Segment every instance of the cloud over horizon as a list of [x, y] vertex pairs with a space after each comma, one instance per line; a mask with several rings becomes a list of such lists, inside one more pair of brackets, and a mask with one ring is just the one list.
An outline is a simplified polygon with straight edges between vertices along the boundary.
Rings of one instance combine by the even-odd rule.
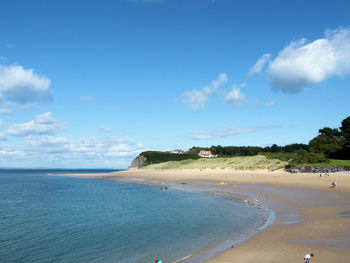
[[58, 137], [50, 135], [31, 135], [26, 137], [26, 143], [19, 146], [0, 146], [0, 155], [3, 160], [13, 161], [14, 160], [33, 165], [43, 165], [42, 160], [45, 159], [45, 166], [52, 167], [59, 165], [61, 167], [72, 167], [76, 168], [93, 167], [93, 168], [100, 167], [108, 168], [109, 167], [120, 168], [125, 167], [130, 163], [131, 159], [140, 153], [148, 149], [141, 144], [136, 143], [132, 140], [118, 138], [113, 136], [101, 137], [83, 137], [75, 139], [71, 139], [60, 136]]
[[225, 73], [221, 73], [223, 74], [219, 74], [219, 76], [217, 80], [212, 81], [212, 82], [211, 86], [206, 86], [201, 90], [197, 90], [187, 91], [183, 93], [182, 97], [182, 101], [187, 104], [193, 109], [202, 109], [207, 100], [209, 95], [214, 92], [221, 86], [226, 83], [228, 79]]
[[51, 135], [66, 129], [68, 125], [54, 118], [51, 112], [48, 112], [44, 114], [38, 115], [31, 121], [25, 123], [17, 124], [13, 124], [9, 126], [6, 130], [6, 135], [16, 136], [19, 137], [23, 137], [33, 135]]

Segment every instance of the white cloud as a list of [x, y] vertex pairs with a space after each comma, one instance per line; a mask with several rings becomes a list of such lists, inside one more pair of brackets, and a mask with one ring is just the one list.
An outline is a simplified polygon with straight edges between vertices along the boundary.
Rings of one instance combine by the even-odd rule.
[[140, 144], [136, 143], [132, 140], [123, 139], [112, 136], [102, 137], [91, 137], [75, 139], [71, 139], [63, 137], [58, 137], [50, 135], [32, 135], [26, 137], [26, 144], [16, 147], [10, 146], [0, 147], [0, 152], [1, 160], [7, 163], [26, 163], [30, 166], [37, 165], [41, 166], [62, 167], [73, 167], [77, 168], [90, 167], [126, 167], [130, 164], [131, 160], [141, 152], [149, 149]]
[[232, 104], [236, 106], [240, 106], [245, 102], [246, 98], [245, 99], [245, 94], [241, 93], [241, 88], [242, 88], [247, 85], [244, 83], [240, 85], [234, 85], [231, 91], [226, 95], [225, 100], [226, 103]]
[[214, 92], [221, 86], [227, 82], [227, 78], [226, 74], [222, 73], [223, 74], [220, 74], [218, 79], [213, 81], [211, 85], [212, 86], [206, 86], [201, 90], [196, 90], [184, 92], [182, 96], [182, 101], [190, 106], [191, 108], [196, 109], [202, 109], [207, 100], [209, 95]]
[[47, 112], [47, 113], [36, 116], [34, 120], [25, 123], [17, 124], [10, 125], [6, 130], [6, 135], [17, 136], [22, 137], [32, 135], [45, 135], [54, 134], [67, 128], [67, 124], [64, 123], [58, 120], [53, 117], [51, 112]]
[[13, 108], [14, 108], [14, 103], [13, 103], [6, 101], [1, 101], [1, 97], [0, 100], [0, 114], [9, 114], [11, 113]]
[[84, 101], [90, 101], [94, 99], [94, 97], [92, 96], [88, 96], [84, 97], [79, 97], [79, 100]]
[[196, 131], [192, 133], [192, 138], [198, 140], [208, 140], [231, 136], [244, 133], [248, 133], [256, 131], [262, 129], [262, 127], [255, 127], [243, 128], [231, 126], [229, 127], [228, 127], [211, 131]]
[[248, 74], [248, 76], [251, 76], [258, 73], [262, 71], [265, 65], [269, 60], [271, 56], [271, 54], [264, 54], [256, 63], [250, 70]]
[[266, 107], [273, 107], [275, 105], [275, 101], [273, 100], [269, 101], [264, 104]]
[[274, 60], [270, 62], [268, 70], [269, 82], [274, 90], [280, 90], [285, 93], [296, 93], [301, 91], [307, 86], [314, 85], [334, 76], [343, 76], [350, 73], [350, 27], [342, 28], [343, 27], [333, 30], [326, 30], [324, 38], [318, 39], [312, 42], [307, 42], [306, 38], [295, 42], [291, 42], [288, 46], [284, 48]]
[[24, 105], [24, 104], [37, 102], [50, 101], [52, 100], [52, 92], [50, 88], [51, 80], [37, 73], [35, 73], [33, 69], [25, 69], [21, 66], [17, 65], [11, 65], [9, 66], [0, 64], [0, 95], [3, 100], [13, 102]]
[[105, 125], [101, 125], [99, 129], [104, 132], [108, 133], [112, 131], [112, 129], [104, 126]]
[[38, 136], [28, 136], [27, 138], [26, 151], [36, 151], [47, 154], [60, 154], [64, 158], [68, 156], [74, 156], [83, 159], [92, 156], [100, 157], [107, 156], [121, 157], [128, 156], [135, 156], [146, 148], [142, 144], [137, 144], [131, 140], [117, 138], [113, 136], [101, 137], [93, 137], [81, 138], [76, 141], [68, 139], [64, 137], [46, 136]]
[[192, 139], [199, 140], [211, 140], [226, 137], [242, 134], [254, 132], [265, 129], [274, 128], [279, 128], [282, 126], [274, 125], [268, 125], [264, 126], [254, 126], [245, 128], [243, 127], [238, 127], [232, 126], [220, 129], [218, 129], [210, 131], [196, 131], [192, 133]]

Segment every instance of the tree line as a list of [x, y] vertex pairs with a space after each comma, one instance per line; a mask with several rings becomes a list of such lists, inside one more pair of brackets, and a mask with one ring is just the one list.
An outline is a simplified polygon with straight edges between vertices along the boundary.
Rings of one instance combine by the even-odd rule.
[[348, 117], [341, 122], [341, 126], [338, 128], [333, 128], [325, 127], [319, 130], [319, 134], [307, 144], [297, 143], [281, 146], [274, 144], [271, 146], [262, 147], [254, 146], [213, 146], [205, 148], [201, 147], [193, 147], [189, 149], [188, 154], [197, 154], [202, 150], [210, 150], [214, 155], [223, 156], [250, 156], [259, 154], [263, 154], [269, 158], [275, 158], [288, 161], [293, 165], [309, 163], [318, 163], [327, 162], [328, 158], [337, 159], [343, 159], [350, 160], [350, 117]]

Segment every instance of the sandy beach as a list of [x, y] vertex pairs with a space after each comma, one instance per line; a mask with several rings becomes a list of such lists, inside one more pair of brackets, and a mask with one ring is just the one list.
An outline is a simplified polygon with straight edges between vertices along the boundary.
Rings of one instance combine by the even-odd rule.
[[[258, 233], [248, 240], [238, 246], [229, 249], [205, 261], [209, 263], [244, 262], [283, 262], [288, 263], [302, 262], [305, 255], [313, 252], [314, 256], [310, 262], [349, 262], [350, 256], [350, 173], [339, 173], [320, 176], [319, 174], [291, 174], [280, 170], [272, 172], [266, 170], [246, 171], [241, 171], [225, 169], [187, 170], [164, 170], [132, 169], [108, 174], [74, 174], [74, 176], [107, 180], [151, 184], [170, 184], [178, 187], [182, 182], [183, 187], [197, 187], [206, 188], [207, 192], [239, 195], [253, 202], [258, 198], [260, 204], [275, 211], [276, 217], [273, 223], [264, 230]], [[338, 183], [338, 188], [329, 187], [334, 180]]]

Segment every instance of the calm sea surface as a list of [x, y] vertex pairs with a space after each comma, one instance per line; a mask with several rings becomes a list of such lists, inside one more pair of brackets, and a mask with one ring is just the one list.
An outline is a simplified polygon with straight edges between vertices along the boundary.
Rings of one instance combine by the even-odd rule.
[[[171, 262], [205, 248], [209, 248], [248, 232], [254, 231], [263, 221], [263, 212], [258, 209], [244, 207], [242, 203], [216, 196], [171, 189], [164, 191], [157, 187], [96, 180], [56, 176], [57, 173], [71, 173], [80, 171], [30, 170], [0, 170], [0, 262], [112, 262], [139, 263], [154, 262], [156, 258]], [[94, 172], [85, 170], [82, 172]]]

